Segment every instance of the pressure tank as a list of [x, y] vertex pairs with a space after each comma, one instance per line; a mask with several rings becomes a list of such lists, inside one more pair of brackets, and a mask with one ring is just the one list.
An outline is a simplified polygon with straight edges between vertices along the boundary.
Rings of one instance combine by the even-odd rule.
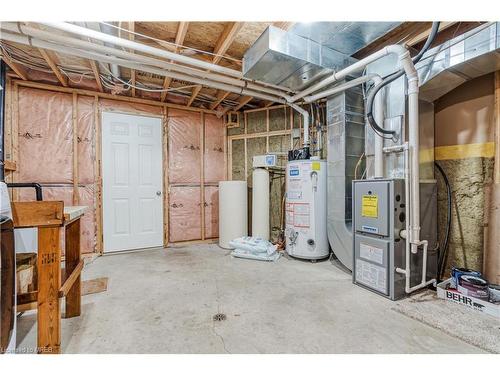
[[329, 257], [329, 245], [327, 235], [326, 201], [327, 197], [327, 184], [326, 161], [313, 158], [309, 160], [297, 160], [288, 162], [286, 170], [286, 204], [285, 208], [286, 224], [285, 228], [286, 250], [289, 255], [298, 258], [314, 260]]
[[247, 214], [247, 185], [246, 181], [219, 181], [219, 246], [228, 249], [233, 248], [228, 244], [231, 240], [248, 235]]
[[270, 200], [270, 182], [268, 170], [263, 168], [255, 168], [253, 172], [252, 207], [252, 236], [261, 238], [269, 241], [270, 231], [270, 214], [269, 210]]

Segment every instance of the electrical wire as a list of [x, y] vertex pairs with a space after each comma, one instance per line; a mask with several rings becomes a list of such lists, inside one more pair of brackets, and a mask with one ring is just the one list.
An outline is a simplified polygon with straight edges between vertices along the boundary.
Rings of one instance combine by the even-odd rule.
[[451, 228], [452, 212], [452, 193], [450, 184], [448, 178], [446, 174], [440, 165], [436, 162], [433, 162], [437, 170], [438, 170], [442, 177], [446, 187], [447, 201], [447, 219], [446, 223], [445, 236], [443, 246], [439, 245], [440, 250], [439, 252], [438, 261], [437, 280], [440, 281], [443, 273], [447, 255], [448, 251], [449, 241]]

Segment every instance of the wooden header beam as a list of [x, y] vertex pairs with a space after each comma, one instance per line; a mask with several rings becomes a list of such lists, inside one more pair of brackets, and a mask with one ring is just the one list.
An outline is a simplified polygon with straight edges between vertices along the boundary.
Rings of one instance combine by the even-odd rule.
[[134, 98], [126, 96], [109, 94], [85, 89], [81, 89], [51, 85], [37, 82], [14, 79], [13, 84], [20, 86], [47, 90], [56, 92], [73, 93], [80, 95], [95, 97], [133, 103], [137, 103], [161, 107], [173, 108], [198, 112], [217, 114], [217, 112], [212, 110], [195, 107], [189, 107], [182, 105], [171, 103], [166, 103], [155, 100], [140, 98]]

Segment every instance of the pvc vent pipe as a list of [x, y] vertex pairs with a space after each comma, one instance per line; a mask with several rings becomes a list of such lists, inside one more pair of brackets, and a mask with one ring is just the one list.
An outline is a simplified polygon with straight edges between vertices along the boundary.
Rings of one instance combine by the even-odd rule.
[[247, 236], [248, 232], [247, 205], [247, 185], [246, 181], [219, 181], [219, 246], [228, 249], [232, 248], [229, 244], [230, 241], [240, 237]]

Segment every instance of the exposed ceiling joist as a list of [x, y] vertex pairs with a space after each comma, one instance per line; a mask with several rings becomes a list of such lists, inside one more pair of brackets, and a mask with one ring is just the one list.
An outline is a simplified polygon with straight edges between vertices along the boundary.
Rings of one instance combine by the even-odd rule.
[[28, 80], [26, 70], [22, 67], [18, 65], [8, 57], [6, 55], [2, 55], [2, 58], [9, 67], [23, 80]]
[[[119, 28], [118, 36], [122, 38], [127, 38], [132, 41], [134, 41], [135, 37], [135, 22], [133, 21], [120, 21], [119, 24], [120, 30]], [[136, 91], [135, 87], [136, 83], [136, 73], [135, 69], [130, 69], [130, 73], [131, 93], [132, 97], [136, 97]], [[122, 32], [122, 29], [124, 29], [129, 32]], [[134, 50], [129, 50], [129, 52], [134, 53]], [[121, 35], [123, 34], [128, 34], [126, 35]]]
[[190, 107], [199, 93], [202, 87], [202, 85], [195, 85], [197, 86], [193, 87], [192, 92], [187, 104], [187, 107]]
[[99, 68], [97, 62], [93, 60], [89, 60], [89, 63], [92, 71], [94, 75], [95, 79], [98, 89], [100, 92], [104, 92], [101, 81], [100, 76]]
[[224, 30], [218, 40], [213, 52], [215, 55], [213, 58], [213, 63], [216, 64], [223, 58], [223, 56], [231, 45], [235, 39], [238, 33], [244, 25], [244, 22], [229, 22], [226, 26]]
[[[163, 90], [168, 90], [172, 81], [172, 78], [166, 76], [163, 82], [163, 87], [162, 85]], [[161, 91], [161, 100], [162, 102], [165, 101], [166, 97], [168, 92], [167, 91], [163, 91], [162, 93]]]
[[[187, 33], [189, 25], [189, 22], [181, 21], [178, 25], [175, 41], [176, 46], [174, 52], [178, 53], [180, 48], [179, 48], [183, 43]], [[163, 84], [163, 89], [166, 90], [168, 89], [172, 81], [172, 79], [168, 77], [165, 77]], [[163, 91], [160, 98], [164, 102], [167, 96], [167, 91]]]
[[250, 102], [253, 98], [252, 96], [242, 96], [238, 101], [239, 104], [233, 108], [234, 111], [238, 111], [240, 109], [245, 105]]
[[55, 74], [58, 80], [62, 85], [62, 86], [67, 87], [68, 85], [67, 77], [63, 75], [61, 71], [55, 63], [53, 55], [49, 52], [39, 47], [38, 51], [39, 51], [41, 55], [49, 66], [54, 74]]
[[230, 93], [231, 92], [226, 91], [218, 90], [216, 96], [216, 101], [215, 101], [210, 105], [210, 109], [213, 110], [215, 110], [221, 103]]
[[[429, 28], [422, 32], [417, 35], [413, 36], [408, 40], [406, 42], [407, 45], [412, 46], [424, 40], [426, 40], [429, 35], [431, 31], [432, 27], [429, 27]], [[439, 32], [440, 32], [457, 23], [458, 22], [441, 22], [439, 28]]]

